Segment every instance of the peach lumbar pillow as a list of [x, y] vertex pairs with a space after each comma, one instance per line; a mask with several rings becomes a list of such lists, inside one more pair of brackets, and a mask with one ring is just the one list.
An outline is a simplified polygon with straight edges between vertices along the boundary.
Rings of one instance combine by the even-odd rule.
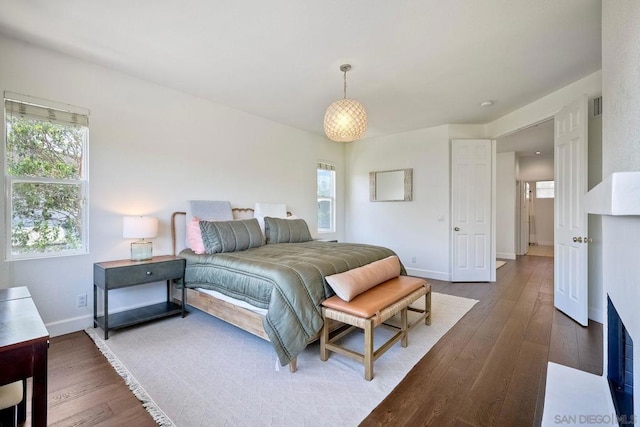
[[396, 277], [400, 276], [400, 263], [398, 257], [394, 255], [342, 273], [326, 276], [327, 281], [338, 297], [345, 301], [350, 301], [358, 295], [374, 287], [379, 284]]

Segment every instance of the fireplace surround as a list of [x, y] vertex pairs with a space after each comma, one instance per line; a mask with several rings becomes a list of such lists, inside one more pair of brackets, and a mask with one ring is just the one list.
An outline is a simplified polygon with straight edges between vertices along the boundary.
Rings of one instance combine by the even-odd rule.
[[629, 335], [622, 320], [617, 312], [613, 303], [609, 297], [607, 297], [607, 316], [608, 324], [607, 328], [608, 334], [607, 346], [608, 350], [608, 364], [607, 377], [620, 425], [625, 424], [632, 423], [634, 419], [633, 390], [633, 341]]
[[604, 317], [607, 322], [607, 338], [604, 349], [607, 353], [607, 363], [606, 372], [611, 391], [612, 399], [618, 413], [618, 421], [620, 425], [630, 425], [636, 421], [635, 417], [640, 415], [640, 405], [634, 401], [634, 388], [638, 390], [640, 384], [634, 383], [633, 362], [633, 338], [638, 338], [633, 293], [629, 294], [629, 288], [640, 274], [640, 265], [637, 261], [637, 243], [640, 239], [640, 170], [630, 172], [614, 172], [587, 193], [584, 198], [586, 213], [602, 216], [601, 245], [603, 289]]

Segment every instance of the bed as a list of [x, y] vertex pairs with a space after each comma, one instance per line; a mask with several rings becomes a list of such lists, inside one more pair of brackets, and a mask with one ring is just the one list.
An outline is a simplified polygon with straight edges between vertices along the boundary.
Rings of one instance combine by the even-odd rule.
[[[297, 231], [285, 230], [302, 221], [265, 217], [267, 241], [248, 243], [251, 247], [212, 253], [197, 253], [189, 247], [179, 250], [181, 239], [179, 230], [185, 230], [192, 219], [187, 219], [187, 212], [174, 212], [171, 219], [173, 252], [187, 259], [185, 275], [186, 304], [201, 310], [271, 342], [281, 364], [290, 366], [292, 373], [296, 368], [296, 356], [312, 341], [317, 339], [323, 324], [320, 306], [321, 302], [334, 294], [325, 280], [326, 276], [359, 267], [395, 254], [390, 249], [378, 246], [309, 240], [310, 236], [305, 234], [302, 238], [293, 236]], [[203, 221], [202, 236], [206, 242], [209, 231], [204, 227], [254, 227], [253, 208], [237, 209], [232, 210], [233, 221]], [[174, 292], [174, 298], [180, 300], [181, 292]], [[273, 237], [274, 228], [280, 233], [277, 238]], [[218, 230], [218, 237], [226, 232]], [[402, 266], [400, 274], [407, 274]], [[282, 240], [283, 230], [286, 238]]]

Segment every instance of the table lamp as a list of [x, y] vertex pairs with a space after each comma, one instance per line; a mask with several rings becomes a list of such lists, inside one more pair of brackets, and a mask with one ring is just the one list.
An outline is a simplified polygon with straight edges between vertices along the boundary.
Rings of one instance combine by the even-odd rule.
[[157, 237], [158, 229], [158, 220], [156, 217], [144, 216], [125, 216], [123, 219], [123, 237], [128, 239], [133, 238], [138, 240], [131, 243], [131, 261], [138, 261], [147, 260], [152, 258], [152, 242], [146, 241], [145, 238], [152, 238]]

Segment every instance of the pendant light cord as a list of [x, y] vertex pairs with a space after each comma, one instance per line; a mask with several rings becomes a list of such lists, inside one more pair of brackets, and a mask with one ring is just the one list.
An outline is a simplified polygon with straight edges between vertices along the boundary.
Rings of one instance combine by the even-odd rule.
[[344, 74], [344, 90], [343, 88], [344, 92], [344, 99], [346, 99], [347, 82], [346, 77], [347, 72], [345, 69]]

